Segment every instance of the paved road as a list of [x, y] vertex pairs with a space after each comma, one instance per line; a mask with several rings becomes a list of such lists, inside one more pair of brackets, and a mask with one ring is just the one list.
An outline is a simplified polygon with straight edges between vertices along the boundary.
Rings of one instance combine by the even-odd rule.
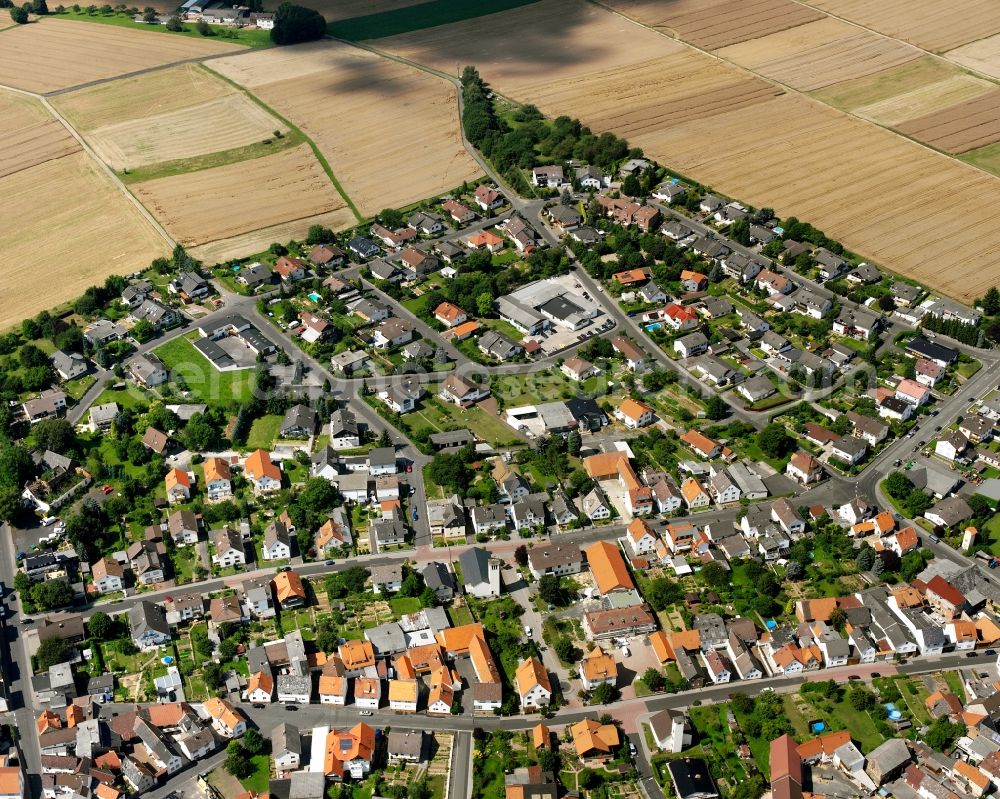
[[[27, 733], [21, 735], [21, 743], [32, 796], [40, 795], [41, 754], [38, 738], [35, 729], [36, 710], [33, 703], [33, 694], [30, 681], [33, 673], [22, 630], [18, 622], [23, 613], [19, 596], [14, 595], [10, 597], [12, 615], [7, 621], [3, 646], [7, 647], [11, 657], [12, 673], [8, 675], [9, 708], [8, 721]], [[6, 523], [0, 526], [0, 577], [8, 593], [12, 591], [15, 571], [14, 550], [12, 531]], [[0, 607], [0, 611], [6, 615], [6, 607]]]
[[448, 799], [469, 799], [472, 795], [472, 757], [473, 741], [471, 732], [458, 732], [454, 738], [451, 767], [449, 778], [449, 794]]

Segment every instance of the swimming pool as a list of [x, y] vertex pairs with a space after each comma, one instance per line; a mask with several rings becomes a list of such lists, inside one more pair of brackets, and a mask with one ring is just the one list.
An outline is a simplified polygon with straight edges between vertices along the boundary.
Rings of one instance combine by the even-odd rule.
[[887, 713], [888, 719], [892, 721], [898, 721], [902, 719], [902, 712], [897, 709], [893, 703], [886, 703], [884, 707]]
[[826, 728], [826, 723], [822, 721], [816, 721], [810, 722], [809, 726], [811, 731], [816, 734], [823, 732]]
[[319, 294], [315, 292], [311, 292], [308, 296], [314, 303], [320, 302], [321, 298]]
[[650, 332], [656, 331], [662, 329], [662, 323], [658, 322], [647, 324], [645, 329]]

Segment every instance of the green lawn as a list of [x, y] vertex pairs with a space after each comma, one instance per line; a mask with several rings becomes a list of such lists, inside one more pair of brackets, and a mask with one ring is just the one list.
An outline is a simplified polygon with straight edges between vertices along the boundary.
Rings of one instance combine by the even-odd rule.
[[278, 415], [267, 415], [254, 420], [248, 435], [247, 448], [252, 450], [259, 449], [270, 450], [274, 441], [277, 437], [283, 417]]
[[448, 616], [453, 626], [461, 626], [474, 623], [473, 617], [468, 607], [464, 606], [453, 606], [447, 609]]
[[331, 36], [352, 41], [379, 38], [448, 24], [499, 12], [530, 4], [538, 0], [482, 0], [472, 3], [461, 0], [433, 0], [416, 5], [385, 12], [360, 16], [332, 23], [327, 27]]
[[[181, 37], [202, 37], [193, 24], [185, 24], [183, 31], [170, 31], [163, 25], [153, 25], [137, 22], [129, 15], [113, 15], [89, 14], [83, 9], [79, 14], [67, 9], [64, 13], [56, 15], [61, 19], [96, 23], [123, 27]], [[243, 45], [247, 47], [271, 47], [270, 32], [265, 30], [249, 29], [240, 29], [219, 25], [209, 25], [214, 34], [212, 38]]]
[[128, 384], [128, 388], [124, 390], [105, 389], [95, 400], [96, 405], [114, 402], [123, 408], [136, 409], [143, 405], [148, 405], [155, 397], [150, 393], [132, 384]]
[[62, 389], [70, 397], [75, 400], [79, 400], [96, 382], [96, 376], [88, 374], [60, 384]]
[[964, 704], [966, 700], [965, 691], [960, 677], [957, 672], [950, 671], [943, 674], [944, 678], [948, 685], [951, 693], [958, 697], [960, 701]]
[[[251, 397], [253, 368], [227, 372], [221, 372], [214, 368], [208, 361], [193, 345], [187, 337], [178, 337], [155, 349], [156, 353], [171, 372], [175, 381], [179, 377], [184, 383], [191, 394], [204, 403], [225, 408], [233, 408]], [[197, 337], [197, 333], [193, 333], [191, 337]]]
[[409, 597], [395, 596], [390, 599], [390, 605], [394, 613], [400, 616], [416, 613], [421, 609], [420, 599], [416, 597]]
[[267, 793], [269, 786], [269, 782], [271, 774], [270, 767], [270, 756], [267, 754], [252, 756], [251, 760], [255, 769], [253, 774], [249, 777], [241, 781], [243, 787], [250, 791], [257, 793]]
[[[431, 433], [464, 428], [472, 430], [489, 442], [499, 442], [503, 444], [519, 443], [520, 439], [498, 417], [491, 415], [477, 407], [463, 409], [452, 403], [447, 403], [434, 396], [427, 396], [420, 401], [414, 411], [403, 415], [400, 420], [400, 425], [410, 439], [420, 430], [426, 430]], [[436, 391], [436, 386], [429, 386], [430, 392]]]

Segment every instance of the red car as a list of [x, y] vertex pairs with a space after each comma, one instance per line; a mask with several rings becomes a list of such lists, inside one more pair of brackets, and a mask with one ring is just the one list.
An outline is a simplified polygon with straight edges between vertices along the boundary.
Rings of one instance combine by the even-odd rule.
[[413, 465], [412, 464], [408, 464], [406, 470], [407, 473], [412, 473], [413, 469]]
[[113, 488], [109, 485], [106, 484], [101, 487], [101, 490], [104, 495], [108, 495], [113, 492]]

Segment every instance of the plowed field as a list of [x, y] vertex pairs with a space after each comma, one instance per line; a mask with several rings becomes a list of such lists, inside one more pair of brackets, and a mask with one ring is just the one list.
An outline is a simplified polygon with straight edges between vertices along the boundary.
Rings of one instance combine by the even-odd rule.
[[1000, 90], [994, 90], [987, 94], [902, 123], [896, 126], [902, 133], [949, 153], [961, 153], [1000, 141]]

